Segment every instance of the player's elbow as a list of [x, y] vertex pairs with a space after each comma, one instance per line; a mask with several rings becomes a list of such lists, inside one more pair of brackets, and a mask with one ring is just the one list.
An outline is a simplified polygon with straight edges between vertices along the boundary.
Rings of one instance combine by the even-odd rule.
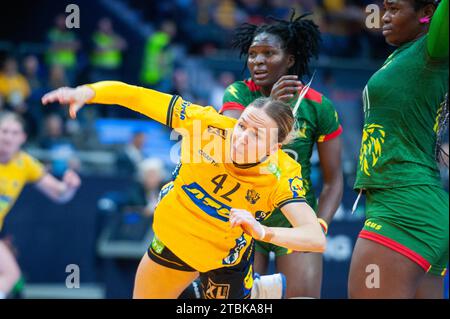
[[320, 231], [313, 234], [309, 239], [307, 243], [307, 251], [312, 252], [318, 253], [322, 253], [325, 251], [326, 247], [326, 238], [322, 231], [320, 229]]
[[321, 232], [312, 240], [313, 251], [318, 253], [322, 253], [325, 251], [326, 247], [326, 239], [325, 235]]
[[320, 230], [319, 232], [315, 232], [306, 238], [303, 235], [302, 239], [297, 241], [297, 247], [291, 249], [306, 252], [322, 253], [325, 251], [326, 247], [326, 238], [322, 231]]

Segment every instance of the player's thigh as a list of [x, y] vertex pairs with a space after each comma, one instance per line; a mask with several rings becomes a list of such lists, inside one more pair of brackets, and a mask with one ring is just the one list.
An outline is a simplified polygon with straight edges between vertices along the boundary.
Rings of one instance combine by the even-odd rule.
[[276, 262], [277, 272], [282, 272], [286, 277], [287, 287], [286, 298], [301, 297], [320, 298], [322, 280], [323, 260], [322, 254], [316, 253], [308, 253], [292, 252], [292, 253], [279, 256], [276, 257]]
[[385, 246], [370, 240], [362, 238], [358, 238], [353, 251], [348, 282], [348, 292], [350, 298], [413, 298], [421, 280], [422, 280], [426, 272], [419, 265], [407, 257]]
[[9, 248], [2, 239], [1, 241], [0, 239], [0, 275], [13, 272], [14, 273], [20, 273], [20, 270], [16, 260], [13, 254]]
[[14, 285], [20, 278], [20, 269], [18, 265], [14, 256], [7, 245], [0, 239], [0, 292], [8, 292], [12, 289]]
[[141, 260], [137, 270], [134, 289], [133, 298], [140, 299], [146, 298], [157, 299], [172, 299], [177, 298], [190, 283], [198, 277], [198, 272], [176, 270], [159, 264], [150, 259], [146, 253]]
[[259, 274], [263, 275], [267, 274], [268, 271], [270, 258], [269, 257], [270, 252], [267, 248], [267, 247], [266, 243], [263, 243], [256, 241], [255, 246], [254, 267], [255, 272]]
[[417, 290], [415, 296], [416, 299], [442, 299], [444, 295], [444, 276], [435, 275], [427, 273], [424, 277], [420, 282]]

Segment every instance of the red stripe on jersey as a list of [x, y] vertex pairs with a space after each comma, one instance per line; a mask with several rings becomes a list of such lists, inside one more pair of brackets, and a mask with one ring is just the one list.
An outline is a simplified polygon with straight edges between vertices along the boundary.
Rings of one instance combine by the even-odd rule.
[[304, 97], [305, 98], [314, 102], [318, 103], [322, 103], [322, 94], [318, 92], [311, 88], [310, 87]]
[[324, 142], [335, 138], [339, 136], [343, 131], [343, 129], [341, 125], [339, 125], [338, 129], [335, 131], [327, 135], [321, 135], [318, 140], [318, 142]]
[[245, 108], [242, 104], [235, 102], [225, 102], [219, 112], [221, 114], [226, 110], [241, 110], [241, 111], [245, 109]]
[[260, 90], [260, 87], [255, 84], [252, 79], [247, 79], [249, 80], [244, 80], [244, 82], [247, 86], [251, 92], [255, 92]]
[[362, 230], [358, 237], [370, 240], [376, 242], [397, 252], [412, 260], [420, 266], [427, 272], [430, 268], [430, 264], [427, 260], [417, 253], [408, 248], [389, 238], [376, 233], [371, 232], [366, 230]]

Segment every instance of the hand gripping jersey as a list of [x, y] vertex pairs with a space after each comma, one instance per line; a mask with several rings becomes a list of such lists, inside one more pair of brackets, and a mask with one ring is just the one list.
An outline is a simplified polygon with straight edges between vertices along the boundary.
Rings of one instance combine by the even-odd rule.
[[25, 152], [19, 152], [12, 160], [5, 164], [0, 163], [0, 231], [2, 228], [5, 216], [6, 216], [19, 196], [25, 184], [38, 181], [44, 174], [43, 166], [36, 160]]
[[231, 229], [229, 223], [230, 208], [247, 209], [260, 221], [269, 216], [273, 209], [292, 202], [305, 201], [300, 165], [280, 150], [257, 165], [237, 166], [230, 159], [230, 140], [236, 120], [220, 115], [211, 107], [203, 107], [184, 101], [179, 97], [117, 82], [106, 81], [91, 85], [97, 94], [90, 103], [119, 104], [140, 112], [174, 129], [182, 135], [181, 150], [181, 164], [177, 168], [174, 181], [165, 186], [161, 192], [161, 199], [155, 211], [153, 227], [156, 237], [178, 257], [193, 268], [201, 272], [236, 265], [241, 259], [243, 254], [251, 243], [251, 237], [243, 233], [240, 227]]

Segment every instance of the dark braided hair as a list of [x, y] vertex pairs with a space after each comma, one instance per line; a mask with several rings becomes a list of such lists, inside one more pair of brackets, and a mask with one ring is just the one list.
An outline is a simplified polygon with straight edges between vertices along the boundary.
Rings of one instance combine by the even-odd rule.
[[321, 38], [318, 26], [312, 20], [303, 19], [311, 14], [307, 13], [295, 18], [295, 10], [293, 9], [289, 21], [282, 20], [272, 17], [267, 17], [277, 22], [274, 24], [265, 24], [258, 26], [248, 23], [244, 23], [236, 29], [232, 43], [232, 47], [240, 50], [240, 57], [248, 55], [248, 51], [255, 37], [260, 34], [264, 33], [268, 33], [279, 37], [282, 42], [282, 48], [295, 57], [295, 63], [289, 71], [290, 74], [298, 75], [300, 79], [303, 75], [310, 75], [308, 64], [311, 58], [318, 56]]
[[414, 9], [416, 12], [427, 5], [432, 4], [436, 7], [437, 7], [440, 2], [440, 0], [413, 0], [413, 3]]
[[442, 144], [442, 140], [445, 134], [448, 127], [449, 121], [449, 104], [448, 91], [445, 96], [444, 100], [441, 104], [439, 109], [439, 113], [437, 121], [436, 133], [437, 139], [436, 137], [435, 159], [440, 163], [448, 163], [445, 159], [446, 156], [448, 160], [449, 154], [445, 152], [441, 145]]

